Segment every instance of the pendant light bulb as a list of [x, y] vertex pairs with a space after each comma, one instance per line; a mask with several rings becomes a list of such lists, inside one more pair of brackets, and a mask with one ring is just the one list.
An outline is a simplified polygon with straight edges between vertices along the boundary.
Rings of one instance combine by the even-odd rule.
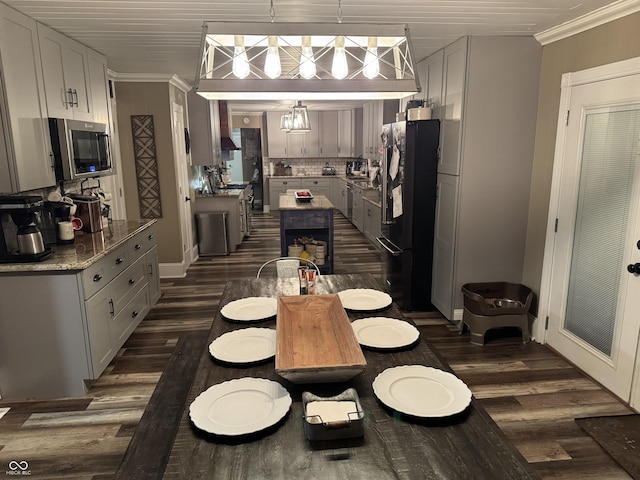
[[278, 49], [278, 41], [276, 36], [269, 36], [268, 41], [268, 45], [266, 57], [264, 67], [264, 71], [267, 76], [272, 79], [278, 78], [281, 74], [281, 64]]
[[316, 66], [313, 51], [311, 44], [311, 36], [302, 36], [302, 43], [299, 72], [301, 76], [306, 79], [310, 79], [316, 76]]
[[248, 59], [244, 45], [244, 35], [235, 35], [234, 38], [234, 55], [232, 67], [232, 71], [235, 76], [240, 79], [244, 78], [248, 76], [250, 72], [250, 67]]
[[364, 61], [363, 72], [364, 76], [370, 79], [373, 79], [379, 75], [380, 71], [378, 56], [377, 43], [377, 38], [373, 37], [368, 37], [368, 45]]
[[334, 78], [339, 79], [343, 79], [347, 77], [348, 73], [348, 67], [345, 48], [345, 40], [344, 36], [337, 36], [335, 40], [334, 49], [334, 53], [332, 65], [332, 74]]

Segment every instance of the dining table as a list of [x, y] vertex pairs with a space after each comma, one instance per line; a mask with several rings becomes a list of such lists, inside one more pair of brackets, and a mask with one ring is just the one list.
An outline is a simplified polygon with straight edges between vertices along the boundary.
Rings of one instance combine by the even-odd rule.
[[[293, 383], [277, 374], [273, 358], [247, 364], [222, 362], [212, 356], [208, 346], [223, 334], [247, 327], [276, 328], [277, 315], [251, 323], [229, 321], [221, 312], [225, 305], [243, 298], [299, 295], [295, 280], [277, 278], [230, 280], [225, 288], [207, 339], [199, 342], [205, 347], [197, 352], [183, 351], [183, 355], [195, 354], [189, 374], [164, 374], [161, 381], [173, 388], [188, 380], [181, 393], [163, 394], [150, 401], [138, 428], [159, 428], [163, 433], [135, 435], [121, 465], [119, 478], [155, 471], [147, 477], [174, 479], [368, 479], [447, 479], [451, 480], [472, 479], [523, 479], [538, 478], [532, 468], [474, 397], [460, 413], [441, 416], [408, 415], [389, 407], [376, 396], [373, 386], [376, 377], [388, 369], [405, 365], [421, 365], [454, 374], [449, 365], [433, 347], [423, 331], [417, 341], [401, 348], [389, 349], [362, 348], [366, 362], [364, 369], [352, 378], [340, 382]], [[215, 435], [197, 428], [190, 417], [190, 406], [200, 394], [215, 385], [242, 378], [257, 378], [276, 382], [290, 394], [291, 404], [285, 416], [266, 428], [240, 435]], [[305, 436], [304, 392], [323, 398], [338, 395], [348, 389], [355, 389], [362, 409], [363, 436], [315, 442]], [[332, 294], [351, 289], [381, 290], [379, 282], [371, 274], [348, 274], [344, 275], [323, 275], [316, 278], [315, 295]], [[393, 301], [389, 306], [372, 311], [346, 311], [349, 321], [375, 317], [396, 319], [413, 324]], [[174, 407], [161, 407], [162, 402], [170, 402]], [[242, 412], [243, 405], [237, 405], [238, 412]]]

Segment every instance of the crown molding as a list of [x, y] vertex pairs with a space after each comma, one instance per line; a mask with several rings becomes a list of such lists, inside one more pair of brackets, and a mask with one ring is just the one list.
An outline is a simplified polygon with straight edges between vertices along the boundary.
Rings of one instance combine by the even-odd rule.
[[612, 4], [602, 7], [571, 21], [538, 33], [533, 36], [541, 43], [542, 46], [571, 36], [588, 30], [612, 21], [640, 11], [640, 0], [618, 0]]
[[120, 73], [109, 71], [109, 76], [113, 81], [128, 82], [151, 82], [168, 83], [178, 88], [184, 92], [189, 92], [193, 87], [176, 75], [162, 74], [127, 73]]

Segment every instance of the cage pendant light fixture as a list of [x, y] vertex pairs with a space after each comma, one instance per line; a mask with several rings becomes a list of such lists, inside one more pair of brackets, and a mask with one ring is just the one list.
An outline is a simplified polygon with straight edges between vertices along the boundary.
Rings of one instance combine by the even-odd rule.
[[291, 125], [289, 133], [305, 133], [311, 131], [311, 127], [307, 107], [303, 106], [301, 101], [298, 101], [297, 104], [292, 107], [291, 118]]
[[201, 46], [202, 55], [197, 67], [195, 86], [197, 93], [209, 99], [246, 100], [281, 100], [294, 98], [298, 100], [402, 98], [420, 91], [408, 26], [395, 24], [299, 23], [272, 22], [258, 23], [204, 22]]

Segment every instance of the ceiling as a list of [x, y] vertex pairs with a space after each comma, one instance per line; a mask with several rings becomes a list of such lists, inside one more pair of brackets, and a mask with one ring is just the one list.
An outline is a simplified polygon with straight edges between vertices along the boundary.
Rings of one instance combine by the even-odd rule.
[[[198, 62], [203, 21], [270, 22], [270, 0], [0, 0], [33, 18], [83, 43], [107, 56], [109, 68], [118, 74], [175, 74], [189, 84], [193, 83]], [[300, 22], [337, 23], [339, 2], [344, 23], [407, 23], [409, 27], [416, 58], [421, 60], [464, 35], [533, 35], [568, 22], [607, 5], [629, 2], [634, 0], [402, 0], [395, 2], [384, 0], [273, 0], [275, 22]]]

